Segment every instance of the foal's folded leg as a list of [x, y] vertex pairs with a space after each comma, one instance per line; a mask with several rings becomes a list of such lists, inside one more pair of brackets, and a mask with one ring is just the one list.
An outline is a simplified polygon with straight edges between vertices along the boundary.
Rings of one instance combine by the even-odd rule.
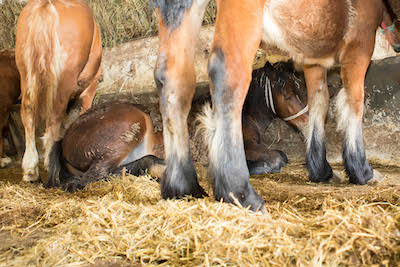
[[74, 192], [81, 189], [85, 187], [90, 183], [102, 180], [108, 179], [113, 172], [112, 172], [114, 164], [109, 162], [100, 161], [91, 165], [87, 171], [81, 175], [77, 175], [68, 177], [61, 185], [62, 188], [70, 192]]
[[119, 166], [113, 170], [113, 173], [118, 174], [122, 173], [125, 169], [127, 173], [138, 176], [138, 175], [142, 175], [146, 173], [146, 171], [148, 171], [150, 175], [155, 176], [159, 178], [162, 174], [166, 167], [165, 162], [165, 161], [153, 155], [147, 155], [137, 160], [127, 164]]

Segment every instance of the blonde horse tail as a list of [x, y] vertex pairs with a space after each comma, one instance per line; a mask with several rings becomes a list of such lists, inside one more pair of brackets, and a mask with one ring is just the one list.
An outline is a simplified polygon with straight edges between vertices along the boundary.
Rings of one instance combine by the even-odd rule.
[[31, 13], [28, 20], [29, 28], [23, 55], [26, 68], [26, 88], [25, 97], [29, 97], [35, 120], [39, 115], [45, 120], [51, 117], [55, 103], [60, 76], [64, 63], [59, 39], [57, 34], [57, 30], [59, 23], [59, 16], [57, 10], [50, 0], [42, 0], [37, 2], [29, 12]]

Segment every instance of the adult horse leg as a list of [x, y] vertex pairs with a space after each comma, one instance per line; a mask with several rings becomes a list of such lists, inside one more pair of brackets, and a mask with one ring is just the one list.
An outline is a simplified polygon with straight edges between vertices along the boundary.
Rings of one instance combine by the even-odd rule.
[[47, 169], [49, 165], [49, 155], [55, 141], [57, 141], [60, 137], [60, 133], [61, 125], [64, 119], [69, 100], [73, 91], [71, 88], [76, 88], [77, 83], [77, 79], [75, 74], [69, 74], [66, 72], [61, 75], [57, 90], [58, 91], [56, 101], [57, 105], [54, 106], [53, 111], [46, 119], [46, 126], [45, 133], [42, 139], [45, 152], [44, 153], [44, 165]]
[[82, 114], [91, 108], [92, 102], [94, 98], [96, 91], [98, 82], [98, 78], [99, 78], [101, 73], [101, 69], [99, 68], [97, 73], [89, 85], [81, 94], [79, 98], [81, 102], [81, 108], [80, 113]]
[[[39, 159], [38, 153], [36, 147], [35, 133], [35, 129], [36, 115], [33, 107], [29, 97], [25, 94], [22, 99], [21, 104], [21, 119], [24, 126], [25, 132], [25, 151], [22, 162], [23, 176], [23, 181], [32, 182], [39, 180], [39, 171], [38, 167]], [[24, 79], [21, 79], [21, 86], [22, 92], [26, 92], [25, 86]]]
[[209, 0], [182, 0], [180, 5], [174, 1], [166, 2], [160, 7], [159, 40], [159, 49], [157, 62], [154, 74], [156, 83], [160, 93], [160, 108], [163, 119], [163, 125], [164, 143], [167, 166], [161, 182], [161, 194], [164, 199], [189, 195], [200, 197], [206, 194], [198, 182], [190, 151], [187, 119], [195, 89], [195, 73], [193, 63], [196, 44], [204, 13]]
[[99, 65], [97, 73], [92, 80], [87, 88], [80, 94], [79, 98], [74, 101], [68, 108], [67, 113], [63, 120], [62, 125], [63, 130], [67, 130], [79, 117], [81, 115], [91, 108], [92, 103], [95, 95], [98, 83], [98, 80], [100, 76], [101, 72], [100, 66]]
[[262, 11], [262, 1], [221, 1], [217, 1], [218, 10], [212, 51], [209, 61], [208, 70], [212, 87], [211, 91], [213, 106], [212, 111], [208, 112], [207, 139], [209, 151], [209, 173], [214, 182], [214, 196], [216, 200], [222, 199], [226, 202], [233, 203], [237, 200], [244, 207], [250, 207], [253, 211], [264, 209], [264, 200], [256, 192], [250, 184], [244, 149], [242, 129], [242, 110], [245, 98], [251, 81], [252, 65], [261, 37]]
[[307, 65], [303, 67], [306, 81], [308, 102], [309, 104], [309, 120], [307, 140], [306, 166], [309, 173], [310, 180], [314, 182], [327, 182], [332, 176], [332, 170], [326, 158], [326, 151], [324, 137], [324, 126], [329, 103], [329, 95], [327, 81], [327, 72], [324, 67], [317, 65]]
[[346, 172], [349, 177], [351, 183], [358, 184], [365, 184], [374, 177], [374, 173], [366, 158], [363, 142], [362, 121], [364, 109], [364, 81], [366, 72], [369, 65], [374, 45], [373, 38], [370, 42], [356, 43], [348, 44], [345, 51], [342, 56], [341, 65], [342, 65], [341, 74], [342, 82], [344, 87], [339, 93], [337, 98], [336, 109], [338, 116], [338, 128], [344, 132], [343, 158]]
[[102, 46], [101, 42], [99, 29], [95, 23], [95, 28], [93, 32], [93, 40], [89, 58], [84, 69], [80, 75], [78, 80], [90, 81], [88, 86], [80, 95], [81, 104], [82, 104], [81, 110], [81, 114], [87, 111], [91, 107], [92, 103], [97, 87], [98, 81], [100, 77], [101, 73]]

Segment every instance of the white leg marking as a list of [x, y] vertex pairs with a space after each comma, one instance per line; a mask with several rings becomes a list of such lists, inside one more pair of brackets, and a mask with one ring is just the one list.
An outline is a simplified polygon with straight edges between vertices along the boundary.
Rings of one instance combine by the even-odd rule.
[[44, 156], [44, 165], [47, 170], [48, 167], [49, 159], [49, 155], [51, 151], [52, 147], [54, 143], [54, 140], [51, 133], [49, 131], [45, 133], [41, 139], [42, 140], [45, 151]]
[[[310, 107], [309, 116], [309, 121], [307, 129], [307, 149], [310, 149], [311, 141], [313, 133], [318, 136], [317, 140], [322, 141], [324, 137], [324, 131], [325, 117], [327, 110], [328, 106], [328, 102], [325, 95], [325, 92], [321, 89], [314, 97], [312, 104]], [[324, 86], [324, 84], [320, 84], [322, 89]]]
[[36, 149], [35, 141], [30, 140], [28, 139], [26, 143], [26, 150], [23, 158], [22, 165], [23, 171], [24, 177], [23, 175], [23, 180], [28, 182], [31, 181], [37, 181], [39, 177], [39, 173], [38, 168], [39, 158], [38, 153]]
[[349, 103], [347, 93], [343, 87], [337, 96], [335, 103], [335, 108], [337, 115], [338, 124], [337, 127], [338, 131], [344, 132], [345, 136], [345, 141], [347, 146], [350, 151], [355, 152], [357, 148], [357, 142], [360, 137], [362, 137], [362, 129], [361, 120], [357, 118]]
[[[222, 157], [227, 155], [223, 154], [225, 141], [226, 136], [223, 127], [225, 118], [221, 117], [216, 117], [215, 113], [213, 114], [212, 110], [209, 103], [204, 105], [202, 114], [197, 117], [197, 121], [200, 121], [197, 131], [201, 133], [208, 148], [209, 152], [209, 156], [210, 162], [215, 163], [221, 160], [225, 162]], [[232, 146], [239, 146], [240, 137], [236, 136], [237, 132], [235, 129], [241, 129], [241, 125], [234, 125], [235, 121], [233, 120], [229, 128], [233, 132], [231, 133], [232, 139]], [[222, 127], [217, 127], [218, 124]], [[236, 159], [228, 159], [231, 160], [238, 160]], [[239, 132], [241, 135], [242, 133], [240, 130]]]

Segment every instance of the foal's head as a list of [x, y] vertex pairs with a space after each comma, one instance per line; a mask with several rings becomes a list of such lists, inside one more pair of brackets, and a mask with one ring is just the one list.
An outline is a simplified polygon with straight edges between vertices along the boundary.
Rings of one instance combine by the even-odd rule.
[[296, 76], [292, 67], [288, 64], [280, 64], [273, 67], [275, 69], [270, 72], [269, 79], [271, 84], [272, 85], [266, 88], [266, 96], [267, 106], [278, 116], [299, 130], [304, 134], [305, 128], [308, 122], [308, 106], [304, 104], [300, 96], [305, 94], [306, 90], [304, 83]]

